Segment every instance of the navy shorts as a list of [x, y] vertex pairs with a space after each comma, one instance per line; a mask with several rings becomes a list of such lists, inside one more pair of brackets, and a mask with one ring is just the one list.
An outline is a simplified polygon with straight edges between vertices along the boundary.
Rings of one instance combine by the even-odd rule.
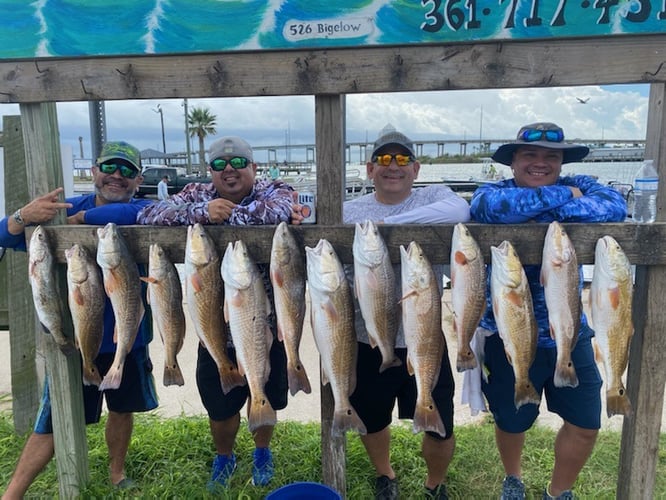
[[[376, 433], [390, 425], [396, 400], [398, 404], [398, 418], [403, 419], [413, 419], [417, 396], [416, 379], [407, 372], [406, 358], [407, 348], [395, 348], [396, 355], [402, 362], [401, 366], [387, 369], [383, 373], [379, 373], [382, 357], [378, 348], [373, 349], [370, 345], [358, 341], [357, 379], [356, 388], [349, 400], [366, 426], [368, 433]], [[454, 406], [453, 401], [455, 386], [447, 351], [446, 349], [442, 358], [439, 379], [431, 392], [441, 417], [446, 431], [446, 440], [453, 435], [453, 418]], [[443, 439], [438, 433], [427, 432], [428, 435], [438, 439]]]
[[[83, 385], [83, 401], [86, 424], [97, 423], [100, 419], [102, 411], [102, 402], [105, 397], [107, 408], [111, 411], [122, 413], [144, 412], [154, 409], [159, 405], [154, 380], [152, 374], [152, 363], [148, 354], [148, 347], [144, 346], [132, 350], [126, 357], [120, 388], [113, 390], [99, 391], [97, 386], [92, 385], [88, 386]], [[53, 433], [48, 377], [45, 381], [42, 398], [34, 427], [34, 432], [40, 434], [49, 434]], [[106, 374], [113, 362], [115, 353], [100, 353], [94, 362], [102, 374]]]
[[[202, 402], [211, 420], [220, 421], [230, 418], [241, 410], [249, 396], [249, 385], [234, 388], [225, 395], [222, 390], [218, 368], [214, 360], [203, 345], [199, 342], [196, 375], [197, 385]], [[266, 394], [273, 409], [280, 410], [286, 408], [287, 400], [288, 384], [286, 370], [286, 356], [282, 341], [274, 339], [271, 347], [270, 356], [271, 370], [265, 388]], [[236, 354], [234, 348], [228, 348], [227, 352], [231, 360], [236, 362]]]
[[[601, 393], [602, 380], [595, 361], [590, 336], [579, 339], [572, 353], [572, 357], [579, 383], [576, 388], [558, 388], [554, 386], [553, 381], [557, 353], [555, 348], [537, 348], [536, 357], [529, 371], [529, 376], [538, 394], [545, 394], [548, 410], [557, 414], [567, 422], [586, 429], [599, 429], [601, 424]], [[488, 337], [485, 344], [485, 365], [488, 375], [488, 382], [482, 381], [482, 387], [497, 426], [505, 432], [516, 433], [524, 432], [532, 426], [540, 412], [537, 404], [525, 404], [517, 411], [514, 402], [515, 377], [511, 366], [507, 360], [503, 343], [499, 335], [495, 334]]]

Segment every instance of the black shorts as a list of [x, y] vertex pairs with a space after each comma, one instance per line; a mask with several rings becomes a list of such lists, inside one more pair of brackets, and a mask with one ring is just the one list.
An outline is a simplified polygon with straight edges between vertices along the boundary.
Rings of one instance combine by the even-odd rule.
[[[108, 409], [118, 413], [143, 412], [154, 409], [158, 406], [158, 402], [154, 379], [152, 375], [152, 363], [149, 357], [147, 345], [132, 350], [127, 356], [124, 365], [121, 383], [118, 389], [100, 392], [95, 385], [83, 386], [83, 399], [86, 424], [99, 422], [102, 411], [102, 399], [105, 398]], [[53, 433], [51, 415], [51, 402], [47, 377], [45, 381], [43, 394], [34, 428], [35, 432], [41, 434], [49, 434]], [[107, 373], [113, 362], [116, 353], [100, 353], [94, 361], [102, 375]]]
[[[390, 425], [394, 406], [397, 398], [398, 406], [398, 418], [403, 419], [413, 419], [417, 396], [416, 378], [408, 374], [406, 364], [407, 348], [395, 348], [396, 355], [402, 362], [402, 366], [389, 368], [380, 374], [379, 369], [382, 359], [379, 349], [358, 341], [357, 379], [356, 388], [350, 400], [367, 429], [368, 433], [375, 433]], [[432, 395], [441, 417], [446, 431], [446, 440], [453, 435], [453, 415], [454, 405], [453, 401], [455, 386], [447, 351], [445, 350], [442, 360], [438, 381], [432, 391]], [[438, 433], [428, 432], [427, 434], [436, 438], [442, 439]]]
[[[200, 342], [198, 350], [196, 377], [197, 385], [202, 402], [211, 420], [220, 421], [230, 418], [241, 410], [249, 396], [249, 386], [236, 387], [225, 395], [222, 390], [218, 368], [214, 360], [205, 347]], [[270, 403], [275, 410], [280, 410], [286, 408], [287, 400], [288, 384], [286, 370], [286, 356], [282, 341], [274, 339], [271, 347], [270, 356], [271, 370], [265, 388], [266, 394]], [[227, 352], [231, 360], [236, 362], [236, 354], [234, 348], [228, 348]]]

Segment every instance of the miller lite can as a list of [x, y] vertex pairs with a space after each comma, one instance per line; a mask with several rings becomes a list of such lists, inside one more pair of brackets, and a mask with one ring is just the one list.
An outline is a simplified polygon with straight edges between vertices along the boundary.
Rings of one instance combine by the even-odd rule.
[[302, 224], [313, 224], [316, 222], [315, 199], [314, 193], [310, 192], [299, 192], [298, 197], [298, 204], [301, 205], [301, 213], [303, 217]]

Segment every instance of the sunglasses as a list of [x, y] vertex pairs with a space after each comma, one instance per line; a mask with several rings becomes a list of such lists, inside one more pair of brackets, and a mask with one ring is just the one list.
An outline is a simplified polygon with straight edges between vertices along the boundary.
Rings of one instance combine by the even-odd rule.
[[381, 155], [376, 155], [372, 157], [372, 161], [382, 166], [387, 167], [391, 164], [392, 160], [395, 159], [397, 166], [406, 166], [415, 160], [411, 155], [395, 154], [383, 154]]
[[564, 138], [563, 130], [544, 130], [528, 129], [521, 132], [518, 138], [527, 142], [531, 142], [538, 141], [544, 139], [549, 142], [562, 142]]
[[243, 169], [247, 167], [250, 161], [246, 158], [237, 156], [229, 159], [219, 158], [215, 159], [209, 163], [212, 170], [217, 171], [223, 171], [228, 164], [234, 169]]
[[120, 170], [121, 176], [125, 178], [132, 179], [136, 178], [139, 172], [135, 169], [129, 166], [124, 164], [103, 163], [99, 165], [100, 171], [105, 174], [110, 175], [114, 174], [118, 170]]

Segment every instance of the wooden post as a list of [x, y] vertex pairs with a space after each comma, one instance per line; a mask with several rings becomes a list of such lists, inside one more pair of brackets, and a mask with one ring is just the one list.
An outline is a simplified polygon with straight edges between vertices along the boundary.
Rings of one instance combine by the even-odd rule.
[[[342, 205], [344, 190], [345, 169], [344, 154], [344, 97], [339, 95], [317, 95], [315, 99], [315, 125], [317, 145], [316, 151], [317, 159], [317, 190], [316, 205], [317, 223], [325, 225], [341, 224], [342, 220]], [[334, 408], [334, 400], [330, 386], [321, 387], [321, 453], [323, 481], [339, 492], [342, 496], [346, 498], [346, 467], [345, 463], [346, 447], [345, 436], [336, 437], [331, 434]]]
[[[88, 479], [88, 465], [85, 423], [83, 404], [80, 359], [78, 355], [64, 356], [50, 336], [46, 336], [44, 346], [52, 409], [55, 452], [57, 463], [60, 496], [64, 498], [76, 497]], [[43, 103], [39, 104], [20, 104], [25, 148], [29, 194], [31, 199], [43, 195], [64, 184], [63, 180], [56, 107], [55, 103]], [[59, 265], [55, 274], [62, 300], [67, 296], [66, 279], [66, 266]], [[73, 329], [69, 312], [65, 313], [63, 320], [66, 335], [73, 338]], [[66, 213], [59, 213], [51, 223], [66, 224]], [[69, 311], [65, 304], [64, 310]]]
[[[617, 492], [617, 498], [643, 499], [648, 500], [653, 497], [666, 376], [666, 366], [663, 357], [666, 347], [666, 311], [663, 305], [663, 284], [666, 279], [666, 265], [653, 266], [637, 266], [633, 307], [633, 318], [635, 331], [630, 348], [630, 356], [627, 380], [627, 389], [633, 408], [633, 415], [624, 419]], [[645, 158], [653, 158], [658, 169], [660, 180], [657, 221], [666, 221], [666, 144], [666, 113], [665, 108], [666, 84], [651, 84]]]
[[[5, 257], [7, 268], [7, 276], [12, 292], [8, 294], [8, 310], [12, 312], [9, 318], [12, 403], [12, 409], [15, 431], [22, 435], [32, 428], [39, 404], [40, 385], [36, 367], [36, 325], [30, 286], [27, 280], [28, 272], [28, 264], [27, 253], [9, 251]], [[11, 214], [17, 209], [25, 205], [29, 200], [21, 121], [19, 116], [5, 116], [3, 122], [3, 138], [5, 181], [5, 214]]]

